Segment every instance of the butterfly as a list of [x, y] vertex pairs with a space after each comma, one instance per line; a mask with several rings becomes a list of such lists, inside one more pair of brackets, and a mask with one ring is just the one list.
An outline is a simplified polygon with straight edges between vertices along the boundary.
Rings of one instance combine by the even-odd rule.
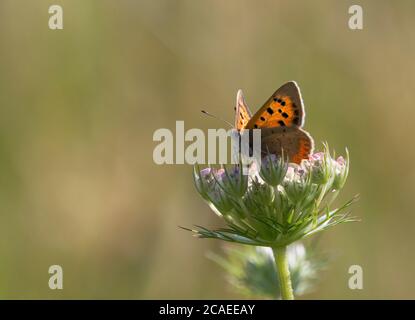
[[253, 116], [245, 101], [242, 91], [238, 90], [235, 111], [235, 129], [242, 133], [246, 129], [261, 129], [261, 151], [262, 155], [273, 154], [280, 156], [288, 157], [289, 161], [295, 163], [300, 164], [303, 159], [308, 159], [313, 150], [314, 142], [309, 133], [302, 129], [304, 123], [305, 115], [304, 106], [299, 87], [294, 81], [290, 81], [281, 86], [265, 103]]

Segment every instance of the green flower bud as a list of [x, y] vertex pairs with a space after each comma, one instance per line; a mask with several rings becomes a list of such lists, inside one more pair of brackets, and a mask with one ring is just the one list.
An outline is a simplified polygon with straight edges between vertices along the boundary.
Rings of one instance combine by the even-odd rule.
[[269, 185], [264, 183], [260, 183], [257, 179], [253, 180], [251, 185], [244, 200], [249, 210], [254, 211], [260, 208], [264, 207], [271, 206], [274, 200], [274, 189]]
[[243, 174], [243, 170], [241, 170], [239, 166], [235, 166], [230, 170], [224, 168], [217, 180], [220, 186], [225, 192], [234, 197], [239, 198], [243, 197], [247, 190], [248, 186], [248, 176]]
[[206, 200], [209, 200], [208, 194], [209, 192], [213, 187], [215, 183], [214, 175], [214, 169], [210, 168], [206, 168], [200, 171], [198, 166], [194, 166], [193, 175], [195, 186], [200, 195]]
[[311, 175], [304, 170], [301, 166], [294, 164], [290, 164], [287, 171], [287, 174], [282, 184], [285, 192], [289, 200], [293, 203], [297, 203], [301, 201], [305, 196], [306, 190], [306, 186], [311, 183]]
[[322, 185], [330, 183], [331, 184], [334, 177], [334, 170], [332, 160], [328, 152], [324, 153], [325, 152], [320, 152], [311, 155], [309, 160], [303, 161], [303, 165], [307, 170], [311, 172], [311, 176], [312, 182], [317, 184]]
[[337, 159], [334, 163], [334, 169], [335, 175], [332, 187], [335, 191], [336, 190], [342, 189], [347, 179], [349, 168], [349, 163], [348, 152], [347, 155], [347, 160], [340, 156]]
[[318, 196], [319, 190], [320, 190], [317, 184], [313, 183], [312, 179], [312, 175], [311, 171], [306, 171], [303, 167], [294, 164], [290, 164], [287, 172], [286, 179], [284, 179], [283, 185], [285, 193], [292, 204], [298, 209], [300, 209], [309, 206]]
[[275, 193], [274, 202], [274, 208], [276, 216], [278, 216], [282, 214], [283, 213], [287, 213], [291, 211], [292, 207], [291, 201], [289, 199], [283, 188], [279, 187], [275, 187], [277, 188], [274, 188]]
[[230, 211], [231, 211], [234, 206], [232, 201], [224, 191], [217, 187], [215, 188], [209, 192], [209, 200], [216, 208], [222, 215], [224, 215]]
[[221, 181], [224, 173], [224, 169], [217, 170], [210, 168], [206, 168], [200, 171], [199, 172], [195, 166], [194, 173], [194, 179], [196, 188], [203, 198], [211, 204], [217, 209], [218, 213], [225, 213], [231, 210], [234, 204], [228, 198], [226, 194], [222, 188], [219, 184], [219, 181]]
[[283, 180], [286, 174], [288, 167], [288, 162], [285, 162], [282, 157], [278, 158], [273, 154], [268, 154], [262, 161], [261, 168], [259, 174], [260, 176], [265, 182], [274, 187], [280, 184]]

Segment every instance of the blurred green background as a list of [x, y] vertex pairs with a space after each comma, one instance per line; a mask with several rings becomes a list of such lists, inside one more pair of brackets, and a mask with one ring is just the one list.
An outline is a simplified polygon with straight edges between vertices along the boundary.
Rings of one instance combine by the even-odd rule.
[[[184, 120], [186, 129], [222, 127], [221, 123], [200, 114], [202, 108], [232, 121], [236, 89], [243, 88], [249, 105], [254, 111], [285, 81], [296, 80], [301, 88], [307, 112], [305, 128], [312, 134], [319, 148], [324, 140], [340, 153], [348, 146], [352, 162], [348, 183], [339, 200], [347, 200], [358, 192], [362, 197], [352, 212], [363, 220], [359, 223], [342, 225], [323, 233], [319, 248], [335, 256], [329, 268], [323, 273], [320, 285], [307, 299], [415, 298], [414, 205], [412, 180], [415, 176], [413, 135], [415, 62], [415, 1], [360, 1], [364, 11], [364, 30], [354, 32], [348, 28], [348, 8], [357, 1], [326, 1], [170, 0], [144, 1], [74, 0], [62, 1], [0, 0], [0, 298], [147, 298], [239, 298], [227, 285], [221, 268], [205, 257], [208, 250], [219, 252], [222, 244], [214, 240], [198, 240], [176, 226], [194, 225], [219, 226], [221, 222], [204, 203], [194, 189], [190, 165], [157, 166], [153, 162], [153, 132], [159, 128], [175, 129], [175, 120]], [[48, 28], [48, 7], [53, 4], [63, 5], [65, 29], [53, 31]], [[48, 286], [48, 267], [53, 264], [62, 265], [64, 272], [64, 289], [52, 291]], [[348, 267], [354, 264], [362, 265], [364, 272], [364, 290], [348, 289]]]

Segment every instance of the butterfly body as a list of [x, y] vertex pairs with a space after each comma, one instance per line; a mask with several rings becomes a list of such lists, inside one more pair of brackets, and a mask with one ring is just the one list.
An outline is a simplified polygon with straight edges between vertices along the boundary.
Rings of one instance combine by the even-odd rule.
[[261, 151], [263, 155], [272, 154], [279, 156], [289, 157], [289, 162], [300, 163], [302, 159], [307, 159], [312, 152], [314, 143], [310, 135], [302, 127], [304, 123], [305, 115], [304, 107], [299, 88], [295, 82], [291, 81], [280, 87], [253, 116], [245, 102], [241, 89], [238, 91], [235, 112], [235, 127], [242, 135], [245, 129], [261, 129]]

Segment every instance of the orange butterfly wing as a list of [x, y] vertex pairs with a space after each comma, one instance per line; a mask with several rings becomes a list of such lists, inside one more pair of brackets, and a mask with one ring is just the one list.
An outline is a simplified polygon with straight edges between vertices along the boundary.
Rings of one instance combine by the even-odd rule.
[[239, 90], [237, 94], [236, 104], [235, 111], [235, 128], [239, 131], [245, 128], [245, 127], [251, 119], [252, 115], [246, 103], [243, 95], [242, 90]]
[[295, 82], [292, 81], [285, 84], [276, 91], [255, 114], [246, 125], [246, 129], [277, 127], [289, 127], [293, 126], [300, 127], [303, 125], [305, 113], [301, 96], [298, 86]]

